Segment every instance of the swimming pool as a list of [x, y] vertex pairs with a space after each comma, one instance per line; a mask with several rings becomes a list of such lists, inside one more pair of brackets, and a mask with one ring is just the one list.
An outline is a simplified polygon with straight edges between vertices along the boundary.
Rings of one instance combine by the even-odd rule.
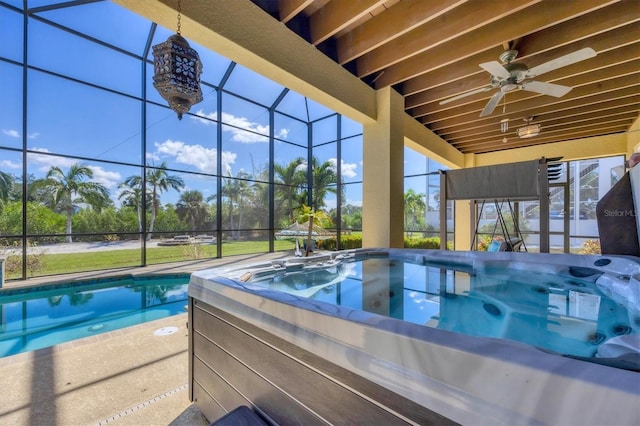
[[[233, 384], [226, 392], [237, 392], [277, 422], [295, 418], [335, 420], [336, 413], [374, 423], [394, 421], [477, 424], [637, 424], [640, 420], [637, 402], [640, 397], [640, 259], [631, 257], [509, 253], [453, 252], [435, 250], [382, 249], [378, 250], [356, 250], [312, 258], [283, 260], [240, 267], [205, 270], [192, 274], [189, 295], [191, 375], [191, 396], [205, 414], [214, 417], [221, 380]], [[278, 399], [265, 400], [262, 396], [269, 392], [282, 392]], [[327, 401], [322, 394], [342, 392], [342, 397]], [[287, 378], [281, 378], [282, 365], [287, 365]]]
[[0, 357], [26, 352], [150, 321], [185, 312], [189, 274], [142, 276], [125, 276], [86, 281], [82, 281], [47, 285], [34, 288], [6, 289], [0, 291]]

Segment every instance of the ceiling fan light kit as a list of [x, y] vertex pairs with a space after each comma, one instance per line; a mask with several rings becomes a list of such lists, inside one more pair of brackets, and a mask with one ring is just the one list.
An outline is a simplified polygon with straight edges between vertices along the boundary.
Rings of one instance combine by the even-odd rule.
[[520, 138], [524, 139], [533, 137], [538, 136], [541, 130], [541, 126], [537, 124], [528, 124], [528, 125], [517, 129], [517, 133], [519, 137]]
[[490, 115], [507, 92], [518, 90], [523, 90], [556, 97], [561, 97], [567, 94], [572, 88], [567, 86], [531, 80], [544, 73], [588, 59], [596, 56], [596, 52], [591, 48], [584, 48], [541, 64], [531, 68], [527, 67], [524, 63], [512, 62], [519, 52], [512, 49], [504, 51], [499, 57], [503, 64], [497, 61], [486, 62], [478, 65], [491, 74], [490, 85], [454, 96], [440, 102], [441, 105], [458, 100], [467, 96], [495, 89], [499, 90], [490, 98], [479, 117]]
[[517, 129], [518, 137], [522, 139], [531, 138], [539, 135], [541, 130], [541, 125], [537, 124], [530, 124], [535, 118], [535, 116], [531, 116], [523, 119], [526, 123], [526, 126]]

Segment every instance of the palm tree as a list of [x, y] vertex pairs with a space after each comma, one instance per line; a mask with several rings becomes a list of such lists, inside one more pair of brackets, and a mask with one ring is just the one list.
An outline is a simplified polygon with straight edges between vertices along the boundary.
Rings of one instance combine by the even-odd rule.
[[329, 161], [327, 161], [318, 166], [318, 162], [317, 158], [313, 157], [312, 162], [312, 180], [313, 178], [312, 186], [313, 190], [312, 195], [312, 207], [314, 211], [320, 210], [326, 205], [324, 200], [328, 193], [337, 194], [337, 186], [331, 186], [337, 184], [337, 174], [334, 165]]
[[182, 220], [188, 220], [191, 230], [196, 230], [197, 226], [205, 220], [208, 212], [207, 205], [204, 201], [204, 197], [201, 191], [195, 190], [189, 190], [182, 193], [176, 205], [176, 212]]
[[4, 205], [9, 199], [10, 193], [12, 189], [13, 183], [13, 177], [9, 174], [0, 171], [0, 214], [3, 210]]
[[289, 223], [293, 223], [294, 219], [294, 210], [299, 206], [295, 201], [300, 192], [300, 188], [306, 183], [306, 177], [304, 171], [299, 168], [303, 162], [303, 158], [299, 157], [286, 165], [274, 164], [275, 181], [278, 185], [276, 190], [278, 199], [286, 205], [286, 209], [289, 219]]
[[66, 242], [71, 244], [72, 240], [71, 234], [72, 232], [72, 217], [78, 208], [79, 204], [85, 203], [99, 211], [110, 202], [108, 189], [99, 183], [85, 180], [93, 178], [93, 173], [92, 169], [79, 163], [76, 163], [70, 166], [66, 174], [57, 166], [52, 166], [46, 175], [45, 179], [39, 184], [52, 195], [48, 201], [52, 209], [66, 214]]
[[419, 220], [419, 218], [424, 217], [426, 206], [423, 194], [416, 193], [413, 189], [409, 189], [404, 195], [405, 225], [405, 229], [412, 231], [416, 230]]
[[138, 225], [138, 231], [142, 239], [143, 228], [142, 227], [142, 213], [143, 209], [142, 202], [142, 180], [140, 176], [134, 175], [125, 179], [118, 187], [122, 190], [117, 199], [122, 200], [124, 205], [135, 208]]
[[[254, 225], [262, 228], [268, 226], [269, 210], [269, 201], [270, 187], [267, 183], [269, 180], [269, 172], [268, 167], [266, 167], [256, 175], [256, 182], [252, 186], [252, 191], [250, 203], [251, 205], [250, 209], [251, 219]], [[274, 212], [279, 211], [274, 205]]]
[[237, 174], [237, 177], [241, 180], [237, 180], [238, 189], [237, 193], [238, 195], [237, 199], [238, 207], [238, 230], [242, 229], [244, 213], [247, 211], [246, 204], [247, 199], [251, 200], [253, 198], [255, 187], [255, 183], [250, 183], [251, 175], [242, 171]]
[[247, 180], [250, 176], [247, 172], [239, 171], [235, 178], [231, 178], [231, 176], [225, 180], [222, 190], [222, 195], [228, 199], [229, 205], [229, 227], [232, 232], [232, 238], [237, 240], [238, 236], [234, 220], [237, 205], [238, 212], [238, 222], [237, 229], [241, 229], [243, 210], [244, 200], [251, 189]]
[[157, 214], [158, 209], [160, 206], [160, 194], [170, 189], [181, 190], [184, 186], [184, 182], [181, 177], [167, 173], [167, 167], [166, 162], [162, 162], [159, 168], [147, 170], [146, 178], [149, 189], [151, 208], [151, 217], [149, 225], [149, 232], [147, 235], [147, 241], [151, 239]]
[[[232, 236], [233, 238], [234, 220], [234, 210], [235, 200], [237, 196], [237, 192], [235, 180], [230, 177], [224, 179], [221, 194], [222, 197], [226, 197], [228, 204], [229, 226], [232, 232]], [[224, 203], [221, 204], [224, 206]]]

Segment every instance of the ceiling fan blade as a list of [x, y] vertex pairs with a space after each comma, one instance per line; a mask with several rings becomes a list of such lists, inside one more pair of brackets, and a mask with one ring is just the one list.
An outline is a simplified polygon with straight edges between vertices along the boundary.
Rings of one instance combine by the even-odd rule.
[[533, 81], [528, 81], [521, 84], [522, 89], [525, 90], [556, 97], [561, 97], [567, 94], [572, 88], [572, 87], [565, 86], [556, 84], [543, 82]]
[[504, 95], [503, 91], [499, 91], [493, 95], [488, 102], [483, 110], [480, 115], [480, 117], [483, 117], [487, 115], [490, 115], [498, 104]]
[[479, 93], [485, 92], [492, 89], [492, 87], [490, 86], [486, 86], [481, 88], [472, 90], [446, 99], [439, 102], [440, 106], [463, 98], [472, 95]]
[[552, 60], [529, 69], [526, 75], [527, 78], [532, 78], [553, 70], [584, 60], [591, 58], [596, 56], [596, 52], [591, 48], [584, 48], [579, 50]]
[[481, 63], [479, 66], [496, 78], [505, 79], [509, 78], [512, 76], [507, 69], [505, 69], [503, 65], [496, 61], [490, 61], [492, 62]]

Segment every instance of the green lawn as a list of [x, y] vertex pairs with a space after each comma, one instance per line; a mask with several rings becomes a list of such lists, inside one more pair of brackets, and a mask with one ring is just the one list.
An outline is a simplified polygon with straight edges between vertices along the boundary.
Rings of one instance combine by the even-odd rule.
[[[28, 276], [32, 277], [117, 268], [140, 266], [142, 262], [141, 249], [123, 249], [121, 250], [98, 250], [90, 252], [82, 252], [58, 254], [49, 254], [45, 251], [39, 254], [28, 256]], [[171, 246], [152, 248], [147, 248], [147, 264], [156, 264], [180, 261], [215, 258], [217, 253], [216, 245], [204, 245], [195, 245]], [[223, 256], [257, 253], [267, 253], [269, 248], [267, 241], [225, 241], [222, 245]], [[15, 279], [21, 276], [21, 264], [17, 255], [11, 259], [7, 259], [5, 271], [7, 279]], [[274, 251], [286, 251], [295, 249], [294, 242], [285, 240], [275, 240]]]

